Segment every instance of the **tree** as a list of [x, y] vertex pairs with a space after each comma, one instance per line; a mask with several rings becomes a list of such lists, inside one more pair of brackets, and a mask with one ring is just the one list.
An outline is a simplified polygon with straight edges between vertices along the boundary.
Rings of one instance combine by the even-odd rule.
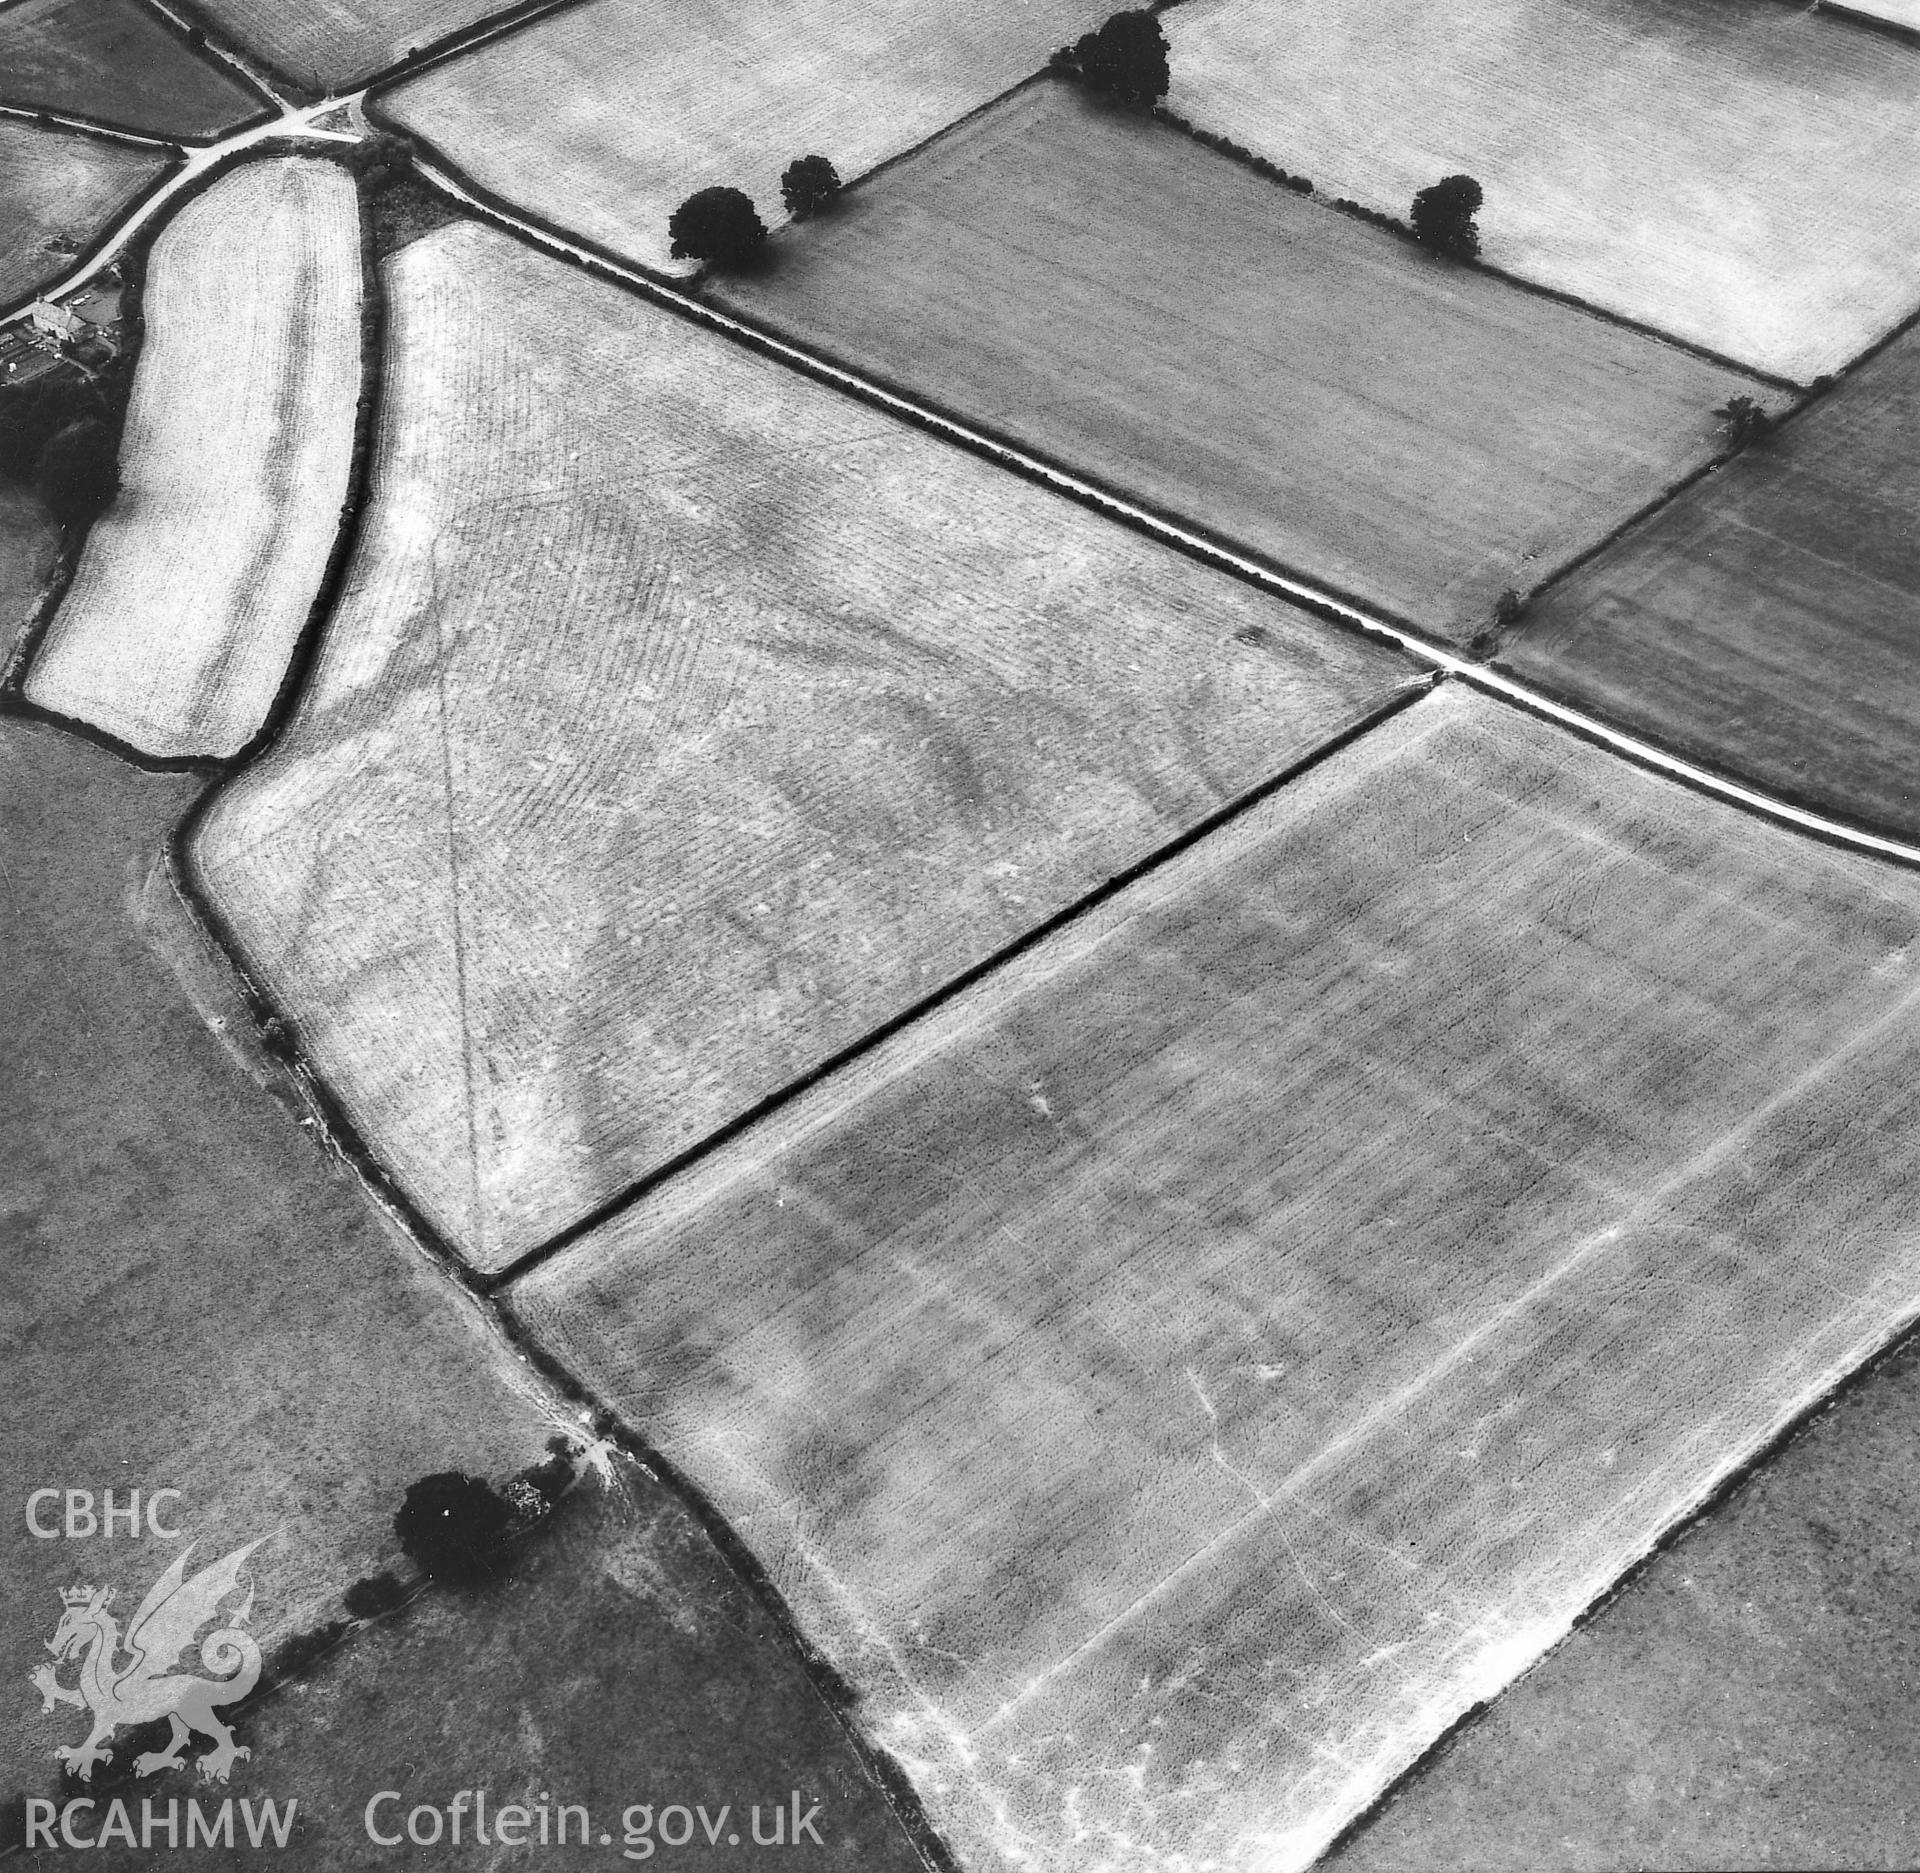
[[1446, 177], [1415, 195], [1411, 213], [1411, 230], [1417, 242], [1436, 253], [1462, 261], [1475, 259], [1479, 252], [1479, 236], [1474, 217], [1484, 198], [1481, 186], [1470, 176], [1459, 174]]
[[1070, 64], [1087, 84], [1134, 108], [1148, 108], [1167, 93], [1170, 81], [1167, 43], [1156, 16], [1142, 9], [1117, 12], [1095, 31], [1085, 35], [1067, 52], [1064, 62]]
[[780, 186], [783, 202], [793, 220], [804, 220], [832, 204], [841, 192], [842, 184], [831, 160], [819, 155], [808, 155], [795, 159], [782, 174]]
[[398, 184], [411, 172], [415, 153], [412, 145], [405, 137], [377, 128], [374, 134], [351, 147], [347, 158], [350, 168], [366, 182], [370, 194], [378, 194]]
[[1756, 440], [1769, 428], [1770, 420], [1764, 407], [1752, 397], [1742, 394], [1733, 396], [1713, 413], [1727, 424], [1729, 442], [1732, 449], [1739, 450]]
[[62, 525], [74, 530], [89, 525], [110, 503], [119, 489], [118, 438], [112, 426], [98, 417], [86, 417], [54, 433], [41, 452], [35, 472], [36, 489], [44, 505]]
[[402, 1551], [432, 1578], [460, 1585], [476, 1585], [504, 1573], [510, 1556], [507, 1540], [515, 1519], [511, 1506], [486, 1482], [461, 1472], [438, 1472], [409, 1485], [393, 1523]]
[[703, 189], [688, 197], [669, 219], [672, 258], [706, 261], [722, 267], [737, 267], [749, 259], [765, 240], [767, 231], [750, 197], [736, 188], [720, 186]]

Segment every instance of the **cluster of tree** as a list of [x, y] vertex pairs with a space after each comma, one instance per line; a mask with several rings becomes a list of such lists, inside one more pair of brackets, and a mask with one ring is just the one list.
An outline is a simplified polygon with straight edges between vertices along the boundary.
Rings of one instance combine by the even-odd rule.
[[0, 474], [13, 482], [30, 484], [53, 516], [68, 530], [84, 529], [112, 501], [120, 486], [118, 459], [123, 407], [118, 384], [62, 370], [0, 391]]
[[[671, 214], [668, 225], [672, 258], [696, 260], [723, 268], [738, 268], [749, 263], [765, 241], [768, 232], [751, 197], [737, 188], [716, 185], [693, 193]], [[828, 157], [811, 153], [793, 160], [783, 172], [780, 184], [783, 205], [792, 220], [805, 220], [830, 207], [842, 191], [842, 182]]]
[[1133, 109], [1149, 109], [1167, 93], [1170, 83], [1168, 45], [1157, 18], [1147, 10], [1128, 10], [1114, 14], [1103, 25], [1053, 55], [1051, 63], [1057, 69], [1074, 74], [1089, 87]]
[[362, 181], [370, 194], [377, 195], [398, 185], [412, 174], [415, 152], [409, 140], [399, 134], [377, 127], [372, 134], [350, 148], [347, 158], [349, 166]]

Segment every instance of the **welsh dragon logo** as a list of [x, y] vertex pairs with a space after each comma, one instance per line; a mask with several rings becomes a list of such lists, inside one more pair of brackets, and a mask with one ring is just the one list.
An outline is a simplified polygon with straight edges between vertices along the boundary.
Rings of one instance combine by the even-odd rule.
[[[252, 1610], [253, 1590], [199, 1646], [199, 1661], [213, 1677], [175, 1670], [181, 1655], [240, 1585], [240, 1573], [258, 1540], [187, 1578], [184, 1569], [195, 1544], [190, 1542], [145, 1596], [122, 1636], [111, 1610], [112, 1590], [80, 1585], [62, 1592], [64, 1612], [48, 1648], [57, 1663], [36, 1668], [29, 1677], [43, 1697], [43, 1713], [66, 1703], [92, 1711], [93, 1728], [82, 1744], [57, 1748], [53, 1754], [83, 1781], [111, 1755], [110, 1737], [120, 1728], [169, 1719], [172, 1733], [166, 1749], [137, 1756], [133, 1768], [142, 1776], [182, 1765], [184, 1748], [194, 1732], [212, 1740], [214, 1746], [198, 1756], [201, 1777], [226, 1782], [235, 1761], [250, 1756], [215, 1712], [245, 1697], [258, 1680], [262, 1658], [254, 1639], [242, 1629]], [[59, 1668], [76, 1657], [80, 1661], [77, 1687], [60, 1684]]]

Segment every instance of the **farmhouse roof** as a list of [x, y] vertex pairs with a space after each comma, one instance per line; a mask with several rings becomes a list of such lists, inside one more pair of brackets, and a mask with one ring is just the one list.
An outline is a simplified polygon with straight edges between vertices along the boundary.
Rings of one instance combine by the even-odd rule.
[[32, 323], [37, 330], [66, 341], [73, 341], [87, 334], [88, 328], [73, 312], [55, 303], [47, 301], [34, 301], [29, 308]]

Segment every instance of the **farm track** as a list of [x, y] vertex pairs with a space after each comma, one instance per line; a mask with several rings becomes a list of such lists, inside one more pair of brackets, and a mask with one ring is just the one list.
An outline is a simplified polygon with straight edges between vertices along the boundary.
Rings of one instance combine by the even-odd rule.
[[[410, 77], [587, 0], [533, 0], [529, 3], [493, 14], [398, 65], [379, 72], [351, 91], [299, 105], [282, 98], [274, 75], [210, 42], [205, 50], [235, 70], [276, 109], [274, 114], [243, 124], [219, 138], [160, 137], [70, 113], [50, 113], [56, 124], [106, 141], [186, 153], [183, 166], [132, 209], [73, 270], [31, 296], [37, 299], [61, 299], [79, 290], [113, 262], [179, 195], [201, 185], [226, 163], [280, 139], [351, 147], [366, 140], [359, 131], [319, 129], [317, 121], [344, 111], [350, 119], [360, 115], [368, 92], [379, 85]], [[197, 23], [162, 0], [142, 1], [184, 32]], [[43, 113], [0, 104], [0, 117], [34, 122]], [[30, 299], [0, 312], [0, 326], [25, 318]]]
[[521, 215], [481, 191], [441, 161], [423, 157], [418, 166], [424, 178], [471, 212], [533, 244], [857, 397], [1212, 564], [1216, 564], [1305, 609], [1397, 647], [1442, 673], [1524, 711], [1538, 715], [1637, 764], [1822, 840], [1852, 847], [1907, 865], [1920, 866], [1919, 847], [1792, 804], [1689, 760], [1457, 651], [1407, 624], [1381, 615], [1031, 452], [728, 312], [636, 266]]
[[1508, 590], [1524, 594], [1725, 453], [1724, 405], [1742, 395], [1775, 414], [1787, 405], [1751, 374], [1422, 251], [1408, 240], [1283, 186], [1167, 124], [1116, 111], [1057, 78], [1026, 87], [846, 195], [832, 213], [774, 237], [764, 266], [706, 281], [707, 301], [1134, 498], [1438, 639], [1472, 645]]
[[349, 147], [363, 140], [355, 132], [318, 129], [314, 120], [339, 109], [344, 100], [325, 100], [318, 104], [295, 107], [214, 143], [182, 146], [188, 151], [179, 167], [144, 198], [73, 269], [0, 315], [0, 326], [24, 319], [33, 300], [66, 298], [99, 276], [182, 195], [207, 183], [220, 170], [258, 148], [283, 140], [296, 147], [305, 142]]
[[175, 148], [176, 139], [145, 132], [138, 132], [100, 120], [58, 110], [43, 110], [31, 107], [0, 104], [0, 118], [69, 131], [93, 137], [102, 141], [169, 153]]
[[[1864, 851], [1903, 865], [1920, 865], [1920, 849], [1791, 805], [1694, 763], [1452, 651], [1416, 632], [1116, 495], [1112, 491], [865, 379], [825, 358], [782, 341], [603, 253], [533, 224], [475, 193], [442, 165], [421, 164], [435, 186], [473, 212], [535, 245], [870, 403], [893, 410], [907, 420], [1198, 558], [1228, 568], [1251, 583], [1370, 637], [1395, 644], [1436, 671], [1609, 750], [1624, 759], [1818, 839]], [[327, 100], [251, 128], [201, 152], [197, 176], [279, 134], [351, 144], [353, 135], [313, 130], [312, 119], [338, 108], [342, 100]], [[98, 274], [191, 178], [185, 172], [165, 186], [50, 294], [70, 292]], [[538, 1252], [492, 1278], [454, 1266], [448, 1272], [474, 1290], [489, 1294], [545, 1257]]]

